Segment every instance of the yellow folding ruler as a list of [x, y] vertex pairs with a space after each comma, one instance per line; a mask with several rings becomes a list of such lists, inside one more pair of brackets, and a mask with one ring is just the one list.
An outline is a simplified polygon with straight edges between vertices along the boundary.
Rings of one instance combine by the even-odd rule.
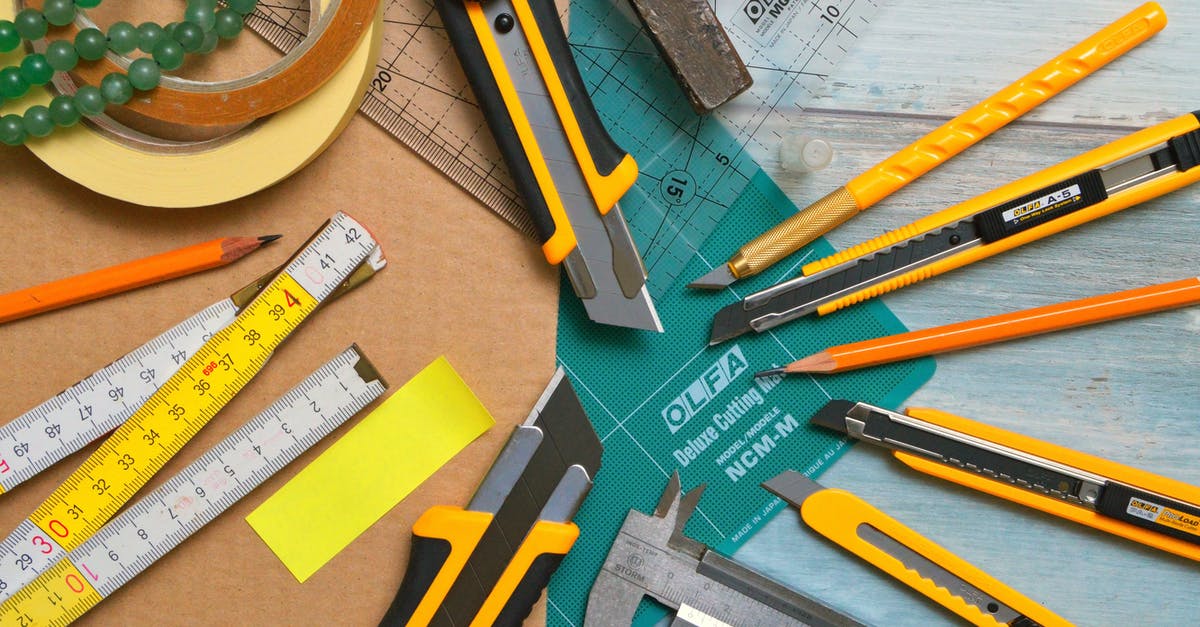
[[95, 535], [74, 549], [0, 606], [0, 625], [66, 625], [81, 616], [186, 539], [385, 391], [386, 383], [355, 345], [331, 360], [249, 422], [208, 451], [204, 455], [102, 527]]
[[[0, 494], [8, 491], [119, 426], [159, 388], [193, 354], [218, 331], [228, 326], [284, 266], [280, 266], [239, 289], [230, 296], [202, 310], [51, 398], [0, 427]], [[377, 246], [370, 257], [327, 300], [332, 300], [363, 283], [387, 264]]]
[[217, 331], [192, 355], [69, 477], [0, 546], [0, 600], [6, 599], [93, 535], [260, 370], [277, 346], [371, 256], [377, 245], [366, 229], [352, 218], [340, 212], [327, 222], [227, 327]]

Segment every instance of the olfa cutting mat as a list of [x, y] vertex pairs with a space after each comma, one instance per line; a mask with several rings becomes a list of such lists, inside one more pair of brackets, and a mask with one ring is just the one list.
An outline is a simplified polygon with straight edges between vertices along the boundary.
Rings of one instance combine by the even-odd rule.
[[[752, 380], [753, 365], [781, 364], [837, 338], [864, 338], [904, 327], [878, 302], [826, 318], [807, 320], [771, 332], [706, 349], [706, 294], [685, 289], [686, 278], [705, 273], [737, 249], [739, 237], [796, 210], [769, 178], [761, 173], [755, 177], [678, 279], [656, 287], [662, 276], [650, 274], [651, 291], [664, 294], [656, 299], [667, 332], [652, 337], [628, 329], [600, 328], [590, 322], [568, 287], [560, 301], [558, 358], [577, 390], [605, 448], [602, 475], [576, 519], [583, 533], [550, 584], [549, 626], [582, 624], [587, 593], [621, 524], [619, 513], [631, 508], [648, 511], [658, 499], [662, 482], [678, 468], [685, 487], [707, 482], [709, 496], [693, 517], [688, 535], [728, 555], [784, 506], [755, 486], [786, 469], [818, 469], [831, 462], [844, 448], [843, 442], [804, 425], [804, 418], [846, 389], [887, 406], [898, 404], [933, 374], [933, 360], [912, 361], [830, 379], [797, 378]], [[753, 277], [746, 290], [777, 280], [791, 269], [783, 267]], [[820, 239], [799, 256], [808, 261], [832, 250]], [[638, 625], [656, 618], [650, 615], [639, 617]]]

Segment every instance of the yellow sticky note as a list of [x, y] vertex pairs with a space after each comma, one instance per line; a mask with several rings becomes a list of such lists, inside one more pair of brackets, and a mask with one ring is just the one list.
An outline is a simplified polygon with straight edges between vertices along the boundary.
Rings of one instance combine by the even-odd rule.
[[246, 520], [300, 582], [304, 581], [473, 440], [495, 424], [491, 416], [443, 356], [436, 359], [249, 515]]

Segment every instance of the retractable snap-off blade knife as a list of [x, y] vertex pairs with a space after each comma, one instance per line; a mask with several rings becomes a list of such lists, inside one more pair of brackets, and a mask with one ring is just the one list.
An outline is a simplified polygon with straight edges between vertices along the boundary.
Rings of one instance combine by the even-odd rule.
[[836, 254], [802, 267], [802, 275], [751, 295], [717, 312], [712, 324], [710, 346], [751, 331], [762, 332], [810, 313], [825, 314], [1011, 249], [1151, 199], [1200, 180], [1200, 112], [1188, 114], [1138, 132]]
[[442, 627], [521, 625], [552, 575], [579, 535], [579, 528], [571, 522], [590, 489], [601, 462], [602, 447], [572, 387], [560, 367], [523, 425], [517, 427], [466, 507], [436, 506], [426, 511], [413, 525], [413, 542], [408, 567], [399, 590], [380, 627], [436, 625]]
[[1025, 627], [1069, 625], [1067, 621], [942, 547], [931, 541], [846, 490], [826, 488], [796, 471], [786, 471], [762, 484], [764, 488], [798, 509], [804, 522], [812, 529], [905, 584], [975, 625]]
[[1200, 488], [1177, 481], [933, 409], [908, 408], [905, 415], [862, 403], [834, 399], [812, 417], [811, 422], [892, 450], [897, 459], [915, 470], [1200, 562]]
[[703, 493], [702, 485], [682, 495], [679, 475], [675, 472], [669, 481], [654, 512], [650, 514], [630, 510], [590, 591], [584, 627], [629, 627], [644, 595], [676, 612], [671, 627], [737, 625], [843, 627], [862, 626], [859, 622], [818, 600], [809, 597], [719, 554], [700, 542], [686, 536], [684, 530]]
[[611, 139], [598, 117], [575, 64], [553, 0], [433, 0], [514, 182], [543, 240], [543, 252], [550, 264], [562, 264], [590, 319], [601, 323], [662, 332], [662, 326], [645, 284], [646, 272], [617, 201], [634, 183], [639, 172], [633, 158]]

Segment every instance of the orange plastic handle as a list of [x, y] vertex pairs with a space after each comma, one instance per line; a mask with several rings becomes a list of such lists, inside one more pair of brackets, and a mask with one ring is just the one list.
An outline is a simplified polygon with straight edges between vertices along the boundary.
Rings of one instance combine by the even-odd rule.
[[[1190, 113], [1142, 130], [1076, 157], [880, 236], [804, 266], [801, 272], [807, 276], [834, 266], [850, 262], [921, 234], [965, 219], [1031, 192], [1060, 182], [1072, 177], [1104, 166], [1200, 128], [1200, 119]], [[823, 315], [1012, 249], [1155, 198], [1200, 180], [1200, 167], [1192, 167], [1186, 171], [1175, 171], [1135, 186], [1113, 193], [1105, 200], [996, 241], [969, 248], [819, 306], [818, 314]]]
[[[934, 409], [909, 407], [905, 413], [911, 416], [938, 426], [1068, 465], [1086, 472], [1102, 476], [1189, 503], [1200, 503], [1200, 488], [1152, 473], [1025, 436]], [[893, 454], [901, 462], [920, 472], [1023, 505], [1190, 559], [1200, 561], [1200, 546], [1107, 517], [1090, 510], [901, 451]]]
[[825, 489], [805, 498], [799, 510], [805, 523], [816, 531], [905, 584], [975, 625], [995, 627], [1003, 624], [960, 596], [964, 591], [948, 590], [925, 578], [895, 557], [861, 537], [858, 532], [861, 526], [869, 526], [945, 569], [1001, 603], [1046, 627], [1069, 625], [1069, 622], [882, 512], [851, 493], [837, 489]]
[[1141, 43], [1164, 28], [1168, 20], [1163, 10], [1156, 2], [1148, 2], [996, 93], [847, 183], [846, 188], [854, 197], [860, 209], [865, 209], [959, 153]]
[[1200, 303], [1200, 276], [1187, 279], [1085, 298], [1056, 304], [853, 343], [831, 348], [827, 352], [834, 358], [838, 372], [946, 352], [1154, 312]]

